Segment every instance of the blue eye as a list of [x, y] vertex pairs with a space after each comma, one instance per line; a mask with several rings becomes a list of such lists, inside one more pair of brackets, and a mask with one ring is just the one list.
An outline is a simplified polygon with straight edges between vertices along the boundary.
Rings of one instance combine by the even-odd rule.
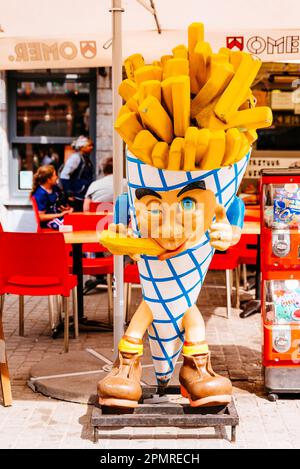
[[160, 209], [151, 209], [150, 212], [152, 215], [159, 215], [161, 213]]
[[189, 197], [187, 197], [182, 200], [181, 200], [180, 204], [182, 209], [186, 211], [190, 211], [195, 210], [196, 206], [196, 204], [195, 200]]

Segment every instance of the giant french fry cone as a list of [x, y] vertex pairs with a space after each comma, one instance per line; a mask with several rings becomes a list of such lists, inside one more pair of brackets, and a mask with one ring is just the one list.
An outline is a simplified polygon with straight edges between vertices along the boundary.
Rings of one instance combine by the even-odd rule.
[[[272, 125], [272, 114], [268, 108], [255, 108], [250, 88], [261, 64], [247, 53], [234, 53], [224, 48], [215, 54], [204, 40], [202, 23], [193, 23], [189, 28], [187, 48], [182, 45], [173, 48], [173, 55], [165, 55], [153, 65], [145, 65], [141, 55], [136, 53], [125, 61], [127, 78], [120, 87], [120, 92], [125, 102], [115, 127], [127, 145], [127, 171], [129, 210], [133, 235], [122, 237], [105, 231], [101, 241], [115, 254], [141, 255], [138, 265], [144, 299], [154, 319], [148, 329], [148, 333], [156, 376], [159, 383], [166, 383], [170, 380], [184, 341], [183, 316], [196, 302], [217, 244], [213, 242], [210, 230], [211, 224], [234, 226], [240, 224], [239, 216], [235, 216], [233, 207], [241, 207], [236, 194], [250, 158], [251, 146], [257, 136], [255, 129]], [[182, 225], [184, 217], [191, 222], [188, 233], [178, 234], [176, 230]], [[167, 215], [171, 216], [169, 236], [165, 233]], [[226, 249], [230, 246], [223, 235], [220, 249]], [[216, 213], [224, 213], [223, 220], [216, 220]], [[175, 203], [175, 214], [169, 215]], [[219, 240], [215, 232], [214, 239]]]

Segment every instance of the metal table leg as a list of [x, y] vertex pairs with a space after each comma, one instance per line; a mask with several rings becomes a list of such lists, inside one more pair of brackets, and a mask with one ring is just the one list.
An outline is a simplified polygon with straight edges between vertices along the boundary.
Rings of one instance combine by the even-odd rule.
[[112, 325], [98, 321], [92, 320], [88, 320], [84, 315], [84, 307], [83, 284], [83, 278], [82, 255], [83, 255], [82, 244], [78, 243], [72, 245], [73, 249], [73, 274], [77, 276], [77, 292], [78, 310], [78, 314], [79, 330], [92, 331], [112, 331]]
[[73, 251], [73, 274], [77, 276], [77, 292], [78, 312], [78, 316], [80, 322], [84, 317], [84, 313], [83, 290], [83, 280], [82, 257], [82, 244], [74, 244], [72, 245]]

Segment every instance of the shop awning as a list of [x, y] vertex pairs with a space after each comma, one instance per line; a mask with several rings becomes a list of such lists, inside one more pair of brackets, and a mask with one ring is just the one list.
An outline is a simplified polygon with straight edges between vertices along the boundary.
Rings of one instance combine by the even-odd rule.
[[[300, 5], [298, 0], [263, 0], [252, 0], [248, 2], [237, 0], [224, 1], [220, 0], [209, 1], [189, 0], [155, 0], [158, 23], [161, 29], [160, 35], [154, 18], [141, 3], [150, 6], [150, 0], [124, 0], [122, 5], [125, 11], [122, 15], [123, 31], [123, 57], [140, 50], [149, 62], [169, 52], [175, 44], [187, 43], [186, 30], [189, 23], [196, 21], [204, 22], [206, 29], [206, 38], [216, 51], [219, 47], [228, 46], [236, 49], [243, 49], [256, 54], [264, 61], [283, 61], [300, 60], [300, 26], [299, 21]], [[112, 36], [110, 10], [111, 0], [53, 0], [49, 2], [38, 2], [34, 0], [0, 0], [0, 70], [53, 68], [94, 67], [111, 65], [111, 55], [110, 40]]]

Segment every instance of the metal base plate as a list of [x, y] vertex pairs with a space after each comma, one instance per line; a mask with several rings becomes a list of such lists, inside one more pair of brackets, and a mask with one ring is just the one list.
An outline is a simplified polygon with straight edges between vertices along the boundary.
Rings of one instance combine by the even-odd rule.
[[265, 367], [265, 387], [267, 392], [286, 393], [300, 393], [300, 366], [298, 367]]
[[94, 429], [94, 442], [98, 442], [98, 430], [102, 427], [188, 427], [216, 427], [231, 426], [232, 430], [231, 437], [231, 441], [234, 442], [236, 438], [236, 427], [239, 423], [239, 419], [233, 399], [228, 406], [208, 407], [202, 407], [194, 408], [190, 406], [187, 399], [181, 397], [179, 386], [169, 386], [162, 390], [155, 387], [144, 387], [142, 402], [137, 408], [131, 409], [124, 409], [100, 406], [94, 407], [91, 418], [91, 424]]

